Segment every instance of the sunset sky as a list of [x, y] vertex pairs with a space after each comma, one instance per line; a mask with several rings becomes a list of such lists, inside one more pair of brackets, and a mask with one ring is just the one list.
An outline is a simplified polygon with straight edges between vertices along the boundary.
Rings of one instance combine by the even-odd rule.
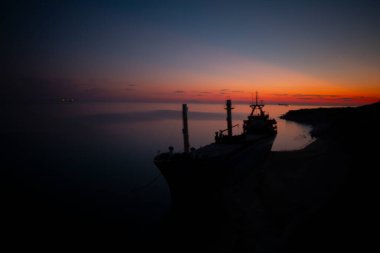
[[344, 104], [351, 105], [364, 104], [380, 100], [380, 0], [334, 1], [323, 0], [307, 1], [303, 0], [219, 1], [146, 1], [142, 0], [76, 1], [20, 1], [16, 0], [2, 6], [1, 23], [1, 78], [3, 99], [15, 99], [42, 100], [69, 97], [85, 101], [216, 102], [230, 98], [236, 101], [250, 101], [252, 93], [257, 90], [265, 101], [273, 103]]

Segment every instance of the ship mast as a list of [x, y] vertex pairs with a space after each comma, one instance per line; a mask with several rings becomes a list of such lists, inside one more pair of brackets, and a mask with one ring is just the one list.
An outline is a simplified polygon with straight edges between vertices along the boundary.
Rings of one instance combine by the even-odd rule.
[[230, 99], [226, 101], [226, 108], [225, 108], [227, 111], [227, 123], [228, 137], [232, 137], [232, 108], [233, 110], [231, 101]]
[[184, 147], [184, 152], [187, 153], [189, 152], [189, 146], [190, 148], [189, 140], [188, 123], [188, 119], [187, 115], [188, 109], [187, 104], [183, 104], [182, 107], [182, 111], [183, 125], [183, 129]]
[[264, 105], [262, 101], [261, 104], [259, 104], [258, 99], [258, 93], [256, 90], [256, 99], [255, 104], [251, 104], [250, 106], [252, 109], [250, 116], [254, 116], [254, 113], [256, 109], [258, 109], [260, 113], [260, 116], [264, 116], [265, 115], [263, 110], [261, 109], [265, 106]]

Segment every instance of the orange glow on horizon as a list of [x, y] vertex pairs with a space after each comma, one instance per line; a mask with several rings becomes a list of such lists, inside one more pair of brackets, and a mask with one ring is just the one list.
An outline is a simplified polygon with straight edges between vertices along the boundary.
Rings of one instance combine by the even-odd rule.
[[[259, 91], [259, 99], [268, 104], [275, 104], [279, 103], [290, 104], [305, 104], [328, 105], [361, 105], [368, 104], [380, 101], [380, 94], [368, 93], [361, 93], [339, 92], [332, 90], [329, 92], [319, 92], [289, 93], [276, 93], [272, 90], [260, 89]], [[144, 100], [162, 102], [191, 102], [218, 103], [227, 99], [231, 99], [236, 102], [249, 103], [251, 102], [254, 95], [254, 91], [242, 90], [228, 90], [224, 89], [220, 90], [207, 90], [205, 89], [200, 91], [192, 90], [166, 90], [161, 90], [153, 93], [145, 94]]]
[[149, 73], [139, 74], [139, 78], [135, 79], [136, 86], [133, 91], [123, 93], [117, 92], [116, 96], [147, 101], [174, 102], [207, 102], [216, 103], [226, 99], [231, 99], [238, 102], [250, 102], [254, 92], [258, 91], [261, 99], [268, 103], [307, 104], [334, 105], [361, 105], [380, 101], [380, 73], [374, 69], [363, 66], [357, 66], [352, 63], [346, 65], [347, 69], [319, 75], [275, 65], [257, 59], [253, 59], [230, 53], [213, 52], [199, 56], [194, 64], [197, 67], [191, 68], [186, 67], [175, 69], [153, 69]]
[[76, 82], [81, 84], [81, 90], [76, 88], [78, 99], [101, 101], [130, 101], [153, 102], [173, 102], [180, 103], [185, 102], [218, 103], [229, 98], [236, 102], [251, 103], [252, 95], [258, 90], [260, 98], [266, 103], [271, 103], [325, 105], [359, 105], [368, 104], [380, 101], [380, 73], [372, 67], [360, 66], [351, 63], [350, 68], [340, 72], [331, 72], [317, 75], [317, 74], [276, 65], [256, 59], [252, 59], [232, 54], [218, 52], [214, 55], [206, 53], [193, 62], [193, 67], [184, 66], [176, 68], [168, 67], [145, 69], [136, 72], [114, 76], [110, 79], [94, 79], [89, 82], [85, 79], [74, 78]]
[[[200, 89], [175, 89], [169, 87], [157, 89], [151, 88], [147, 89], [143, 92], [136, 92], [135, 97], [139, 97], [145, 101], [170, 102], [206, 102], [217, 103], [226, 99], [231, 99], [237, 102], [245, 102], [249, 103], [254, 95], [255, 91], [259, 91], [259, 99], [263, 99], [267, 103], [305, 104], [334, 105], [359, 105], [368, 104], [380, 101], [380, 92], [371, 88], [361, 90], [357, 89], [350, 90], [337, 88], [325, 89], [312, 88], [304, 89], [280, 89], [260, 87], [248, 89], [243, 86], [238, 87], [234, 86], [234, 89], [223, 88], [221, 89], [211, 89], [207, 87]], [[221, 87], [228, 87], [227, 85]]]

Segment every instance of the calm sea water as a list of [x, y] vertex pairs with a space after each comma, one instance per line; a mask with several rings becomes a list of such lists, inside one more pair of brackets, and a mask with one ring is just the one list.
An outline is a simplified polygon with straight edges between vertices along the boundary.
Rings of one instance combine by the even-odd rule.
[[[18, 105], [3, 106], [4, 120], [1, 129], [7, 147], [3, 153], [8, 166], [2, 171], [4, 183], [8, 192], [8, 206], [12, 206], [14, 199], [18, 199], [14, 208], [10, 207], [9, 212], [13, 213], [27, 207], [31, 214], [22, 213], [25, 220], [31, 219], [36, 215], [43, 219], [45, 213], [53, 220], [58, 217], [79, 222], [99, 222], [124, 224], [132, 230], [134, 235], [144, 234], [155, 233], [155, 227], [170, 208], [170, 200], [168, 188], [165, 181], [153, 163], [153, 158], [158, 152], [166, 151], [171, 144], [177, 152], [182, 150], [182, 137], [181, 104], [144, 103], [52, 103], [50, 104]], [[213, 142], [214, 132], [226, 128], [226, 119], [224, 104], [189, 104], [189, 129], [191, 146], [196, 148]], [[279, 119], [280, 116], [288, 111], [303, 108], [312, 108], [312, 106], [290, 106], [268, 105], [263, 108], [278, 121], [278, 135], [273, 146], [274, 151], [300, 149], [313, 141], [309, 134], [310, 127]], [[233, 124], [241, 124], [233, 130], [235, 134], [242, 132], [241, 122], [250, 112], [249, 105], [234, 105]]]

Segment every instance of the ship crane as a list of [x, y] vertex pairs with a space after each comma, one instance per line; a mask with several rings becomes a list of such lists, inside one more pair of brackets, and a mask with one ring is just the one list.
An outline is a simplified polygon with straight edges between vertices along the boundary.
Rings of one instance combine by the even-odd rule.
[[[226, 129], [217, 131], [216, 133], [215, 131], [215, 143], [220, 143], [221, 141], [222, 140], [226, 138], [228, 139], [232, 138], [232, 128], [239, 126], [239, 124], [236, 124], [236, 125], [229, 127]], [[231, 137], [230, 135], [225, 136], [223, 133], [225, 132], [228, 131], [228, 133], [231, 133]]]
[[[219, 134], [223, 134], [222, 133], [229, 130], [228, 127], [227, 129], [221, 130], [219, 130]], [[240, 125], [238, 124], [234, 125], [233, 124], [232, 128], [237, 127]]]

